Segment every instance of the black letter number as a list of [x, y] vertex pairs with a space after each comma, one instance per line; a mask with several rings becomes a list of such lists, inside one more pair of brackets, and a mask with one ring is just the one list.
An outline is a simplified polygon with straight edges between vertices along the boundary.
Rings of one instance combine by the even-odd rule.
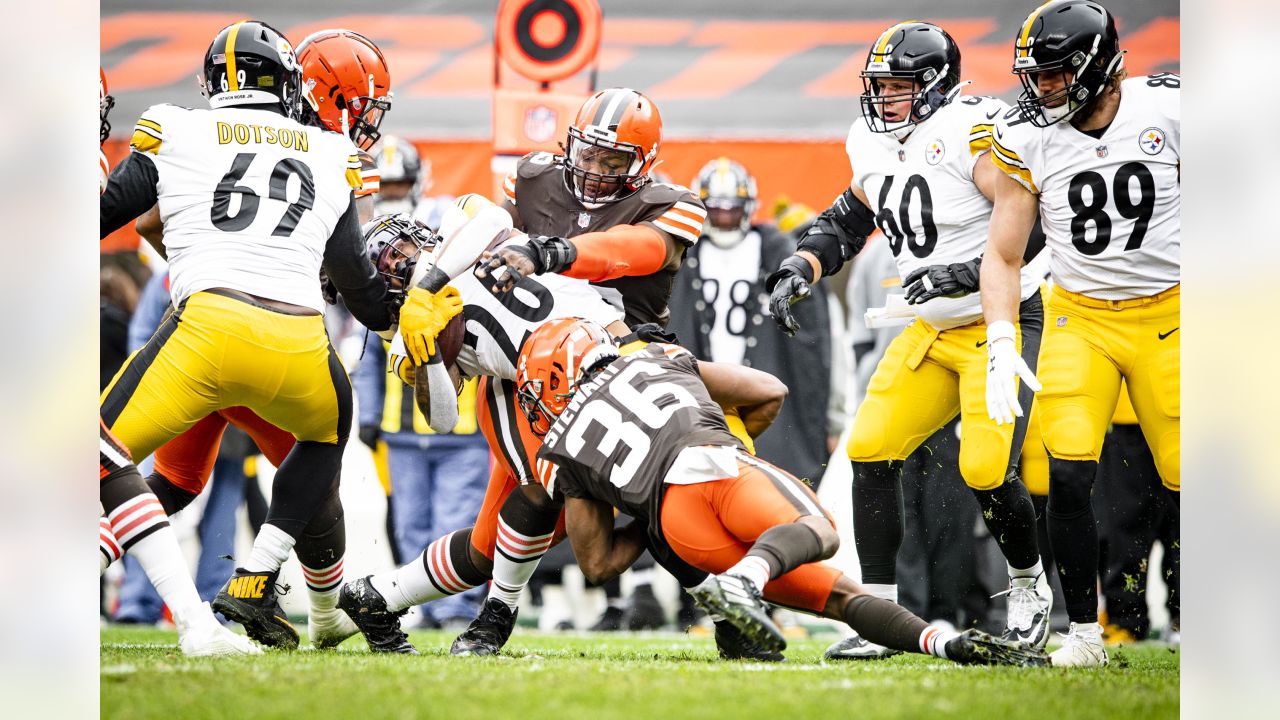
[[[224, 175], [216, 187], [211, 212], [211, 220], [214, 226], [220, 230], [230, 232], [242, 230], [250, 225], [256, 216], [260, 198], [250, 187], [235, 185], [245, 174], [256, 155], [252, 153], [238, 153], [235, 157], [228, 173]], [[231, 192], [241, 193], [239, 212], [234, 216], [228, 216]]]
[[[1101, 175], [1091, 170], [1077, 174], [1073, 179], [1068, 192], [1068, 199], [1074, 215], [1071, 222], [1072, 240], [1074, 246], [1084, 255], [1093, 256], [1100, 254], [1105, 250], [1111, 239], [1111, 221], [1105, 210], [1107, 198], [1106, 185]], [[1095, 239], [1091, 242], [1085, 237], [1089, 222], [1094, 223], [1096, 231]], [[1083, 191], [1086, 186], [1090, 189], [1090, 197], [1088, 203], [1084, 202]]]
[[[1144, 164], [1137, 162], [1129, 162], [1119, 168], [1114, 181], [1114, 192], [1117, 209], [1121, 217], [1136, 220], [1124, 250], [1138, 249], [1141, 245], [1154, 210], [1155, 198], [1155, 187], [1153, 175]], [[1138, 201], [1134, 204], [1130, 189], [1130, 180], [1137, 177], [1140, 194]]]
[[301, 181], [299, 197], [297, 203], [290, 203], [284, 215], [272, 233], [273, 236], [287, 237], [295, 230], [304, 211], [314, 208], [315, 193], [312, 173], [306, 164], [294, 158], [286, 158], [277, 163], [272, 173], [269, 186], [269, 198], [287, 203], [287, 183], [291, 175], [297, 175]]
[[1172, 73], [1164, 72], [1147, 76], [1147, 85], [1150, 87], [1163, 87], [1176, 89], [1180, 87], [1180, 76]]
[[[924, 177], [916, 173], [908, 178], [900, 199], [896, 221], [893, 212], [886, 204], [895, 176], [886, 176], [880, 191], [878, 204], [880, 209], [875, 218], [875, 222], [888, 239], [893, 256], [897, 257], [905, 241], [912, 254], [918, 258], [924, 258], [931, 254], [937, 243], [938, 233], [933, 217], [931, 192]], [[917, 243], [918, 235], [911, 220], [911, 201], [914, 194], [919, 194], [921, 203], [920, 217], [924, 240]]]

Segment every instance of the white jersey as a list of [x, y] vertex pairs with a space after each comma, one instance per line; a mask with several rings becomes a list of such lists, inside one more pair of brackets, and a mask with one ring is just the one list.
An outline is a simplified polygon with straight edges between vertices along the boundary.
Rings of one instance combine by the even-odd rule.
[[996, 125], [992, 156], [997, 166], [1039, 197], [1042, 222], [1051, 256], [1049, 269], [1055, 283], [1069, 291], [1104, 300], [1120, 300], [1155, 295], [1180, 282], [1180, 77], [1167, 73], [1124, 80], [1117, 115], [1100, 139], [1086, 135], [1065, 121], [1040, 129], [1012, 111]]
[[196, 291], [223, 287], [324, 312], [318, 277], [325, 248], [360, 181], [361, 166], [356, 149], [346, 136], [305, 125], [268, 110], [245, 107], [208, 110], [159, 105], [149, 108], [136, 124], [132, 143], [135, 151], [150, 153], [158, 174], [158, 203], [165, 230], [164, 243], [168, 255], [173, 304], [177, 305]]
[[[876, 224], [885, 235], [902, 279], [918, 268], [969, 261], [984, 253], [992, 205], [975, 184], [972, 174], [977, 160], [990, 146], [991, 124], [1009, 108], [996, 98], [959, 96], [928, 119], [918, 125], [904, 143], [891, 134], [872, 132], [861, 117], [852, 124], [846, 144], [856, 186], [862, 189], [876, 215]], [[981, 298], [977, 293], [958, 298], [937, 298], [915, 307], [919, 318], [942, 331], [971, 323], [982, 318]], [[1034, 267], [1023, 271], [1021, 298], [1025, 299], [1035, 292], [1044, 273], [1036, 278]]]
[[[469, 268], [449, 283], [457, 288], [464, 304], [465, 336], [456, 362], [464, 377], [488, 376], [514, 381], [519, 350], [527, 336], [547, 321], [571, 317], [589, 320], [604, 326], [625, 319], [622, 311], [607, 303], [588, 281], [552, 274], [525, 277], [511, 292], [493, 293], [491, 278], [478, 279]], [[394, 368], [397, 357], [408, 356], [402, 337], [398, 331], [391, 345], [389, 361]]]

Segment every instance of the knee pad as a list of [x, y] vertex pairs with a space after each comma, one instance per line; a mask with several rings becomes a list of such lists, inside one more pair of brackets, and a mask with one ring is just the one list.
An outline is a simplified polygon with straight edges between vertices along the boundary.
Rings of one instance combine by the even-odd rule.
[[887, 413], [877, 402], [864, 402], [858, 409], [846, 447], [847, 454], [850, 460], [856, 463], [862, 462], [879, 461], [887, 458], [885, 430], [888, 423]]
[[1049, 516], [1067, 520], [1091, 511], [1091, 493], [1097, 471], [1098, 461], [1080, 460], [1062, 460], [1050, 457], [1050, 488], [1048, 508]]
[[963, 479], [967, 486], [974, 490], [987, 491], [997, 488], [1005, 481], [1007, 470], [1007, 453], [1000, 453], [998, 458], [995, 454], [971, 449], [967, 451], [962, 447], [959, 459], [959, 468]]

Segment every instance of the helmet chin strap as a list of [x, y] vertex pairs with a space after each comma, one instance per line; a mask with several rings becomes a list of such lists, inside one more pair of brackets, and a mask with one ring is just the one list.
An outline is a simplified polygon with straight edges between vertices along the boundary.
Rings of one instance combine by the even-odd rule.
[[745, 233], [741, 228], [727, 229], [718, 228], [712, 225], [708, 225], [705, 230], [708, 238], [714, 245], [722, 249], [729, 249], [741, 243], [745, 237]]

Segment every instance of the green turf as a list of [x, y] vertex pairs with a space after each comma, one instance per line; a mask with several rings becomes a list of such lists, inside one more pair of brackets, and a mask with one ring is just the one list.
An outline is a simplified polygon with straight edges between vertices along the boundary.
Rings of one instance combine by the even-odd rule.
[[973, 668], [915, 655], [853, 664], [820, 664], [829, 637], [791, 642], [786, 665], [719, 661], [711, 639], [672, 634], [638, 635], [543, 635], [520, 629], [500, 658], [450, 658], [446, 652], [453, 635], [437, 632], [412, 633], [411, 639], [425, 653], [422, 657], [371, 656], [355, 638], [335, 652], [270, 653], [259, 658], [186, 659], [177, 651], [175, 633], [151, 629], [111, 628], [101, 633], [101, 705], [103, 718], [242, 718], [248, 719], [482, 718], [500, 720], [645, 718], [842, 719], [944, 717], [1058, 720], [1065, 718], [1118, 718], [1144, 720], [1178, 717], [1179, 654], [1164, 647], [1134, 647], [1112, 652], [1112, 666], [1098, 670]]

